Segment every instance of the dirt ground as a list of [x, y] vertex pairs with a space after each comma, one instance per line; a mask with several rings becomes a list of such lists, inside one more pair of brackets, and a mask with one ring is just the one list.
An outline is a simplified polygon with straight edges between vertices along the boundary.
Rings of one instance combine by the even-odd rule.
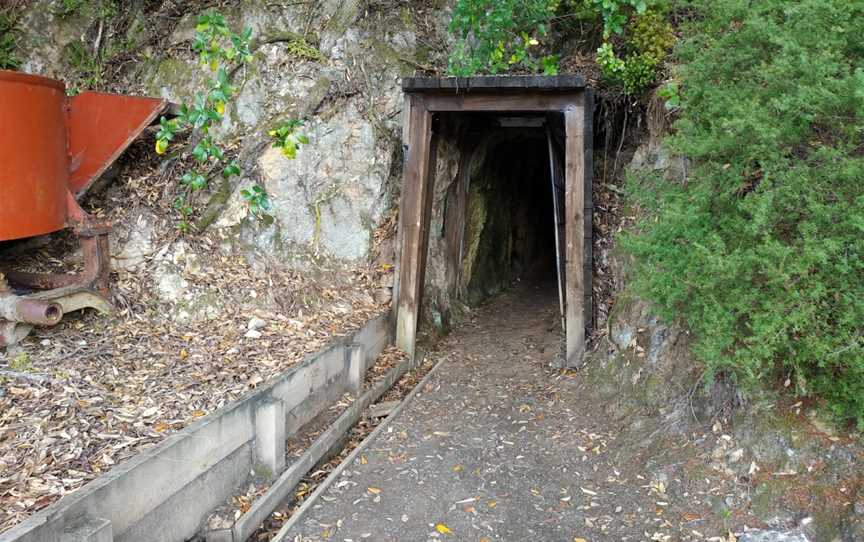
[[544, 285], [522, 284], [475, 311], [473, 317], [441, 342], [431, 356], [447, 360], [415, 400], [322, 497], [286, 539], [296, 541], [341, 540], [502, 540], [515, 541], [734, 540], [744, 529], [766, 527], [740, 501], [742, 480], [709, 467], [712, 448], [730, 438], [717, 423], [708, 422], [699, 432], [663, 433], [661, 422], [635, 431], [611, 420], [580, 374], [548, 369], [560, 340], [555, 290]]

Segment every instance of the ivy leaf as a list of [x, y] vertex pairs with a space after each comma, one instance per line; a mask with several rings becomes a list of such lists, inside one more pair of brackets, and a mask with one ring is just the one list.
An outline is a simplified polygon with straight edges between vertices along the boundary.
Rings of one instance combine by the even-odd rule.
[[233, 176], [238, 176], [241, 172], [240, 168], [234, 160], [224, 168], [222, 173], [225, 178], [229, 178]]
[[205, 188], [207, 185], [207, 181], [205, 177], [199, 173], [194, 175], [193, 175], [191, 183], [191, 188], [196, 191]]
[[208, 153], [202, 141], [197, 144], [194, 148], [192, 152], [193, 157], [200, 163], [204, 163], [208, 158]]
[[558, 75], [559, 71], [559, 59], [557, 55], [550, 55], [543, 58], [541, 63], [543, 67], [544, 75], [551, 76]]

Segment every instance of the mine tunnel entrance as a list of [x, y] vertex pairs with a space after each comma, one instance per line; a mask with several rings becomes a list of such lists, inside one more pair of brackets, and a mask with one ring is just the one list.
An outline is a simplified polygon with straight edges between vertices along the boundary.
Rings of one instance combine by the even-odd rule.
[[577, 365], [584, 355], [587, 318], [591, 313], [591, 168], [592, 96], [580, 76], [544, 77], [510, 76], [465, 78], [410, 78], [403, 81], [407, 102], [403, 136], [406, 154], [400, 215], [398, 280], [394, 288], [397, 345], [413, 356], [418, 318], [424, 307], [441, 316], [456, 301], [475, 303], [498, 292], [518, 278], [547, 284], [556, 295], [567, 344], [565, 365]]
[[[563, 254], [563, 185], [560, 168], [562, 150], [553, 134], [560, 133], [561, 118], [540, 115], [504, 116], [496, 114], [454, 114], [441, 114], [437, 131], [441, 139], [436, 150], [436, 163], [456, 162], [456, 172], [440, 168], [436, 172], [428, 254], [423, 313], [446, 319], [452, 306], [463, 303], [474, 305], [507, 287], [517, 280], [524, 280], [553, 291], [549, 299], [556, 298], [563, 302]], [[563, 324], [563, 303], [558, 303]]]

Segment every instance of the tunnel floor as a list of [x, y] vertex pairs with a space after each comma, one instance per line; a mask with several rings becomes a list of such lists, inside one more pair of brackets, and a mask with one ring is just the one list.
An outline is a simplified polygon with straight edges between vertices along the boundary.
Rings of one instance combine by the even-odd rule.
[[[415, 399], [300, 519], [285, 541], [392, 541], [454, 540], [493, 541], [697, 540], [690, 527], [705, 527], [680, 520], [682, 513], [705, 519], [707, 513], [686, 493], [659, 493], [664, 487], [654, 485], [638, 443], [624, 454], [615, 426], [576, 373], [549, 369], [561, 341], [557, 294], [553, 283], [523, 282], [476, 309], [472, 319], [443, 339], [429, 356], [445, 360]], [[651, 451], [654, 468], [680, 469], [682, 450], [672, 454], [655, 440]]]

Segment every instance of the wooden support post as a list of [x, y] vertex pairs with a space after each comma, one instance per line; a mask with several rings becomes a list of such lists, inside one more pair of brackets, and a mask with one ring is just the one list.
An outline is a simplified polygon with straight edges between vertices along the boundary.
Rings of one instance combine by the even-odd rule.
[[429, 215], [431, 206], [430, 171], [432, 151], [432, 116], [419, 97], [411, 96], [407, 105], [409, 109], [408, 146], [404, 174], [400, 218], [402, 232], [399, 276], [398, 297], [395, 301], [397, 309], [396, 336], [396, 345], [413, 359], [414, 355], [419, 308], [423, 285]]
[[585, 126], [585, 98], [584, 93], [579, 101], [565, 110], [566, 153], [565, 174], [565, 217], [566, 297], [567, 301], [566, 330], [566, 366], [573, 367], [580, 365], [585, 353], [585, 270], [584, 265], [585, 211], [585, 142], [583, 133]]

